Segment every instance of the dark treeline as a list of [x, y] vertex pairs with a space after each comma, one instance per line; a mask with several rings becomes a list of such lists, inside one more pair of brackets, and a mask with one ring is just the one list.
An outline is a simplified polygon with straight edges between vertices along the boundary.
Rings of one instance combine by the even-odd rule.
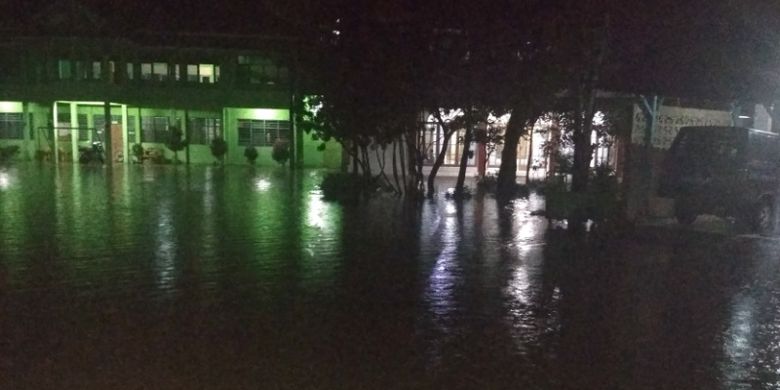
[[[767, 73], [778, 61], [779, 50], [771, 44], [774, 32], [757, 23], [757, 12], [767, 13], [751, 3], [708, 2], [540, 1], [473, 3], [469, 2], [325, 2], [298, 1], [273, 9], [275, 14], [290, 19], [306, 42], [316, 42], [303, 58], [304, 67], [319, 95], [316, 114], [301, 118], [301, 123], [316, 136], [341, 142], [354, 161], [353, 172], [368, 176], [385, 174], [371, 171], [376, 150], [392, 149], [393, 178], [384, 177], [400, 193], [433, 193], [434, 180], [444, 154], [437, 155], [428, 178], [423, 176], [422, 157], [430, 147], [423, 136], [420, 113], [428, 113], [443, 127], [445, 144], [454, 135], [466, 146], [480, 137], [478, 125], [487, 121], [488, 115], [511, 114], [502, 140], [504, 144], [497, 184], [499, 194], [510, 195], [514, 190], [518, 142], [541, 116], [552, 111], [563, 113], [562, 129], [574, 145], [572, 192], [585, 191], [588, 185], [590, 163], [595, 145], [591, 144], [594, 114], [610, 104], [601, 91], [612, 91], [622, 96], [659, 95], [712, 100], [772, 102], [777, 83], [767, 81], [775, 73]], [[456, 192], [462, 191], [469, 148], [464, 146]], [[452, 121], [443, 118], [455, 108], [463, 113]], [[457, 129], [466, 129], [462, 136], [457, 135]]]

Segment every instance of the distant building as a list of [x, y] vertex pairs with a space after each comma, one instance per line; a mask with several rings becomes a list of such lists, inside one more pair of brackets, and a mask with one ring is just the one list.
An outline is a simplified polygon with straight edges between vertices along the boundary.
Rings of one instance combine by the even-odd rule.
[[[225, 162], [245, 164], [244, 151], [249, 145], [258, 148], [258, 165], [272, 165], [271, 149], [275, 142], [287, 142], [292, 153], [294, 165], [337, 168], [341, 166], [341, 149], [336, 142], [320, 151], [316, 148], [321, 144], [295, 129], [293, 100], [301, 97], [296, 89], [296, 43], [285, 38], [243, 35], [153, 33], [138, 33], [121, 37], [96, 37], [92, 34], [58, 34], [58, 26], [72, 22], [83, 27], [98, 19], [69, 1], [70, 8], [55, 7], [46, 11], [55, 13], [40, 17], [57, 24], [48, 29], [56, 33], [34, 34], [13, 31], [0, 36], [0, 145], [19, 145], [23, 159], [44, 158], [75, 162], [80, 147], [89, 147], [92, 141], [111, 139], [113, 161], [131, 161], [132, 145], [141, 144], [149, 155], [156, 154], [171, 158], [173, 153], [164, 146], [172, 128], [177, 127], [185, 133], [190, 145], [189, 150], [178, 153], [180, 160], [195, 164], [214, 162], [209, 146], [213, 138], [223, 138], [229, 146]], [[105, 101], [110, 103], [111, 135], [105, 134]]]

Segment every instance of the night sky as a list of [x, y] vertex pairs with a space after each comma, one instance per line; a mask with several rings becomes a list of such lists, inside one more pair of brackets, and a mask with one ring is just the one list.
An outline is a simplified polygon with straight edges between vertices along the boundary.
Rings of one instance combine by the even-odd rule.
[[[69, 8], [73, 4], [79, 4], [99, 18], [100, 28], [97, 32], [89, 22], [72, 28], [73, 34], [88, 35], [92, 34], [125, 36], [140, 31], [163, 31], [238, 34], [265, 34], [310, 37], [327, 28], [337, 18], [368, 18], [391, 24], [419, 24], [457, 27], [477, 23], [518, 23], [530, 13], [568, 8], [571, 3], [580, 9], [572, 17], [586, 17], [608, 10], [613, 16], [610, 54], [619, 64], [602, 82], [609, 89], [642, 93], [655, 92], [671, 96], [725, 100], [744, 94], [744, 90], [775, 83], [774, 69], [780, 69], [780, 4], [770, 0], [733, 1], [725, 0], [691, 0], [623, 1], [611, 0], [584, 2], [559, 1], [475, 2], [432, 1], [428, 2], [396, 1], [357, 2], [346, 0], [299, 0], [287, 2], [239, 0], [223, 1], [153, 1], [127, 0], [109, 1], [91, 0], [50, 2], [45, 0], [7, 0], [0, 3], [0, 31], [22, 31], [28, 34], [52, 33], [51, 28], [41, 27], [41, 11], [49, 7]], [[473, 15], [488, 15], [483, 21]], [[54, 33], [63, 34], [59, 28]]]

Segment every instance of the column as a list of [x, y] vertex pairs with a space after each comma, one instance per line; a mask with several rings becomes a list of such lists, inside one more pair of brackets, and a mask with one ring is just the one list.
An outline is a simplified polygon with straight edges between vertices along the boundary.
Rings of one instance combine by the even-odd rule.
[[124, 152], [123, 150], [124, 158], [124, 163], [129, 163], [131, 158], [130, 147], [130, 143], [128, 131], [128, 108], [126, 104], [122, 104], [121, 107], [122, 136], [123, 138]]
[[185, 156], [186, 164], [189, 165], [190, 163], [190, 137], [189, 114], [189, 110], [185, 108], [184, 113], [184, 117], [183, 130], [185, 139], [187, 143], [185, 150]]
[[57, 124], [58, 111], [57, 106], [57, 101], [54, 101], [53, 105], [52, 114], [53, 118], [52, 122], [52, 146], [54, 155], [54, 159], [55, 163], [59, 164], [59, 152], [57, 138], [58, 137]]
[[103, 140], [105, 156], [105, 163], [110, 167], [113, 163], [113, 157], [114, 159], [113, 150], [111, 128], [112, 123], [111, 116], [111, 106], [109, 101], [105, 101], [103, 104], [105, 122], [103, 132]]
[[31, 159], [30, 147], [31, 149], [31, 140], [30, 135], [32, 130], [33, 130], [29, 112], [29, 102], [23, 102], [23, 111], [24, 121], [25, 125], [23, 133], [24, 145], [24, 154], [27, 159]]
[[78, 126], [77, 103], [73, 102], [69, 102], [70, 114], [70, 136], [71, 142], [72, 162], [74, 163], [78, 162]]

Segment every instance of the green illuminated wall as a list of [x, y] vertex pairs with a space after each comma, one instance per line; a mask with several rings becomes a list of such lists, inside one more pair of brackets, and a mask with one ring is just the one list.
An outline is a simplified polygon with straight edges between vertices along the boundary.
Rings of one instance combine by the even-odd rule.
[[[290, 112], [286, 109], [258, 108], [224, 108], [220, 110], [187, 110], [156, 107], [143, 107], [127, 106], [127, 118], [129, 123], [124, 127], [126, 141], [123, 150], [128, 161], [130, 147], [135, 143], [140, 143], [142, 122], [142, 117], [167, 117], [170, 125], [184, 129], [185, 118], [222, 118], [223, 133], [228, 146], [228, 153], [224, 162], [231, 164], [245, 164], [244, 147], [238, 145], [238, 121], [243, 119], [252, 120], [290, 120]], [[33, 159], [37, 150], [50, 151], [51, 136], [49, 127], [53, 119], [52, 103], [46, 104], [12, 101], [1, 101], [0, 112], [17, 112], [25, 114], [26, 122], [25, 138], [18, 140], [0, 140], [0, 145], [20, 145], [22, 152], [18, 158], [25, 159]], [[341, 165], [341, 146], [336, 142], [328, 142], [324, 151], [317, 150], [321, 142], [312, 140], [310, 135], [303, 135], [303, 167], [339, 169]], [[104, 107], [98, 102], [77, 102], [77, 114], [84, 123], [77, 123], [78, 127], [95, 128], [95, 116], [104, 116]], [[192, 144], [190, 148], [190, 163], [195, 164], [210, 164], [215, 161], [208, 145]], [[260, 166], [275, 166], [279, 165], [271, 158], [272, 147], [257, 147], [259, 155], [256, 164]], [[168, 158], [173, 158], [173, 153], [162, 143], [153, 143], [143, 142], [144, 149], [156, 148]], [[122, 107], [114, 105], [111, 109], [111, 115], [122, 116]], [[60, 145], [60, 153], [71, 153], [70, 145]], [[79, 146], [88, 146], [92, 138], [91, 134], [87, 141], [78, 141]], [[181, 161], [185, 161], [186, 151], [181, 151], [178, 156]], [[68, 103], [62, 102], [61, 109], [69, 111]], [[128, 126], [134, 129], [134, 135], [128, 132]]]

